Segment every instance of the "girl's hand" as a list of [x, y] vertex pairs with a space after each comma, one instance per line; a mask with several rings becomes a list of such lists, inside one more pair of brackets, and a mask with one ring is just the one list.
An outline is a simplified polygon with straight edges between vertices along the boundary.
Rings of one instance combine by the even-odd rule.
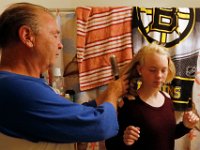
[[197, 123], [198, 123], [199, 119], [199, 118], [194, 112], [190, 111], [186, 111], [185, 113], [184, 111], [183, 118], [183, 122], [184, 126], [191, 129], [194, 128]]
[[133, 126], [129, 126], [125, 129], [124, 133], [123, 138], [124, 143], [127, 145], [131, 145], [135, 143], [135, 141], [137, 141], [140, 136], [140, 128], [138, 127]]

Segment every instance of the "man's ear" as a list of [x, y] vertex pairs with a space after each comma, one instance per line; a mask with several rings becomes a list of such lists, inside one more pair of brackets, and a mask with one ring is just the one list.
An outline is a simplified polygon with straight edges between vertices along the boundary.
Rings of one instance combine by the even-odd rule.
[[34, 37], [34, 35], [32, 30], [29, 26], [25, 25], [24, 25], [20, 27], [18, 31], [19, 38], [24, 45], [30, 48], [31, 48], [35, 45], [33, 43]]

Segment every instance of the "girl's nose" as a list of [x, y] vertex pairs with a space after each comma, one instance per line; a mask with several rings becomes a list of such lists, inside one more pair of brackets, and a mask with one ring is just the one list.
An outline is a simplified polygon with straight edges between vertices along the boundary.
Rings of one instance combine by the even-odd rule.
[[162, 72], [160, 71], [157, 72], [157, 77], [160, 77], [158, 78], [162, 77]]

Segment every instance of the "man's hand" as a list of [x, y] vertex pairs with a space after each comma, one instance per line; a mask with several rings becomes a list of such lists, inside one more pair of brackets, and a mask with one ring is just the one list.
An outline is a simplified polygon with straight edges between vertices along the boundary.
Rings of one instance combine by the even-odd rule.
[[108, 85], [107, 89], [102, 93], [100, 95], [96, 100], [97, 105], [99, 105], [105, 102], [110, 102], [117, 110], [117, 107], [118, 99], [123, 96], [123, 95], [127, 93], [128, 87], [128, 75], [122, 75], [119, 79], [111, 81]]

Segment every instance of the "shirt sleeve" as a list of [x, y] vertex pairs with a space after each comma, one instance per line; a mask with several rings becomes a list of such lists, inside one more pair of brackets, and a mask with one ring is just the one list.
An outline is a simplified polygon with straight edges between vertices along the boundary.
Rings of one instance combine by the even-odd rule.
[[[4, 106], [10, 109], [1, 110], [8, 115], [0, 115], [0, 118], [4, 121], [0, 125], [0, 130], [4, 133], [15, 137], [24, 138], [35, 142], [39, 141], [56, 142], [62, 143], [81, 142], [87, 142], [104, 140], [109, 138], [117, 134], [119, 127], [118, 127], [116, 111], [112, 105], [107, 102], [97, 107], [91, 107], [95, 106], [95, 102], [91, 102], [93, 103], [90, 107], [83, 105], [77, 104], [67, 100], [54, 92], [48, 85], [43, 85], [35, 83], [32, 83], [27, 86], [23, 85], [10, 91], [10, 99], [9, 97]], [[11, 99], [11, 95], [16, 97]]]
[[183, 122], [181, 122], [176, 125], [175, 134], [175, 139], [177, 139], [183, 136], [188, 133], [191, 129], [188, 128], [184, 126]]

